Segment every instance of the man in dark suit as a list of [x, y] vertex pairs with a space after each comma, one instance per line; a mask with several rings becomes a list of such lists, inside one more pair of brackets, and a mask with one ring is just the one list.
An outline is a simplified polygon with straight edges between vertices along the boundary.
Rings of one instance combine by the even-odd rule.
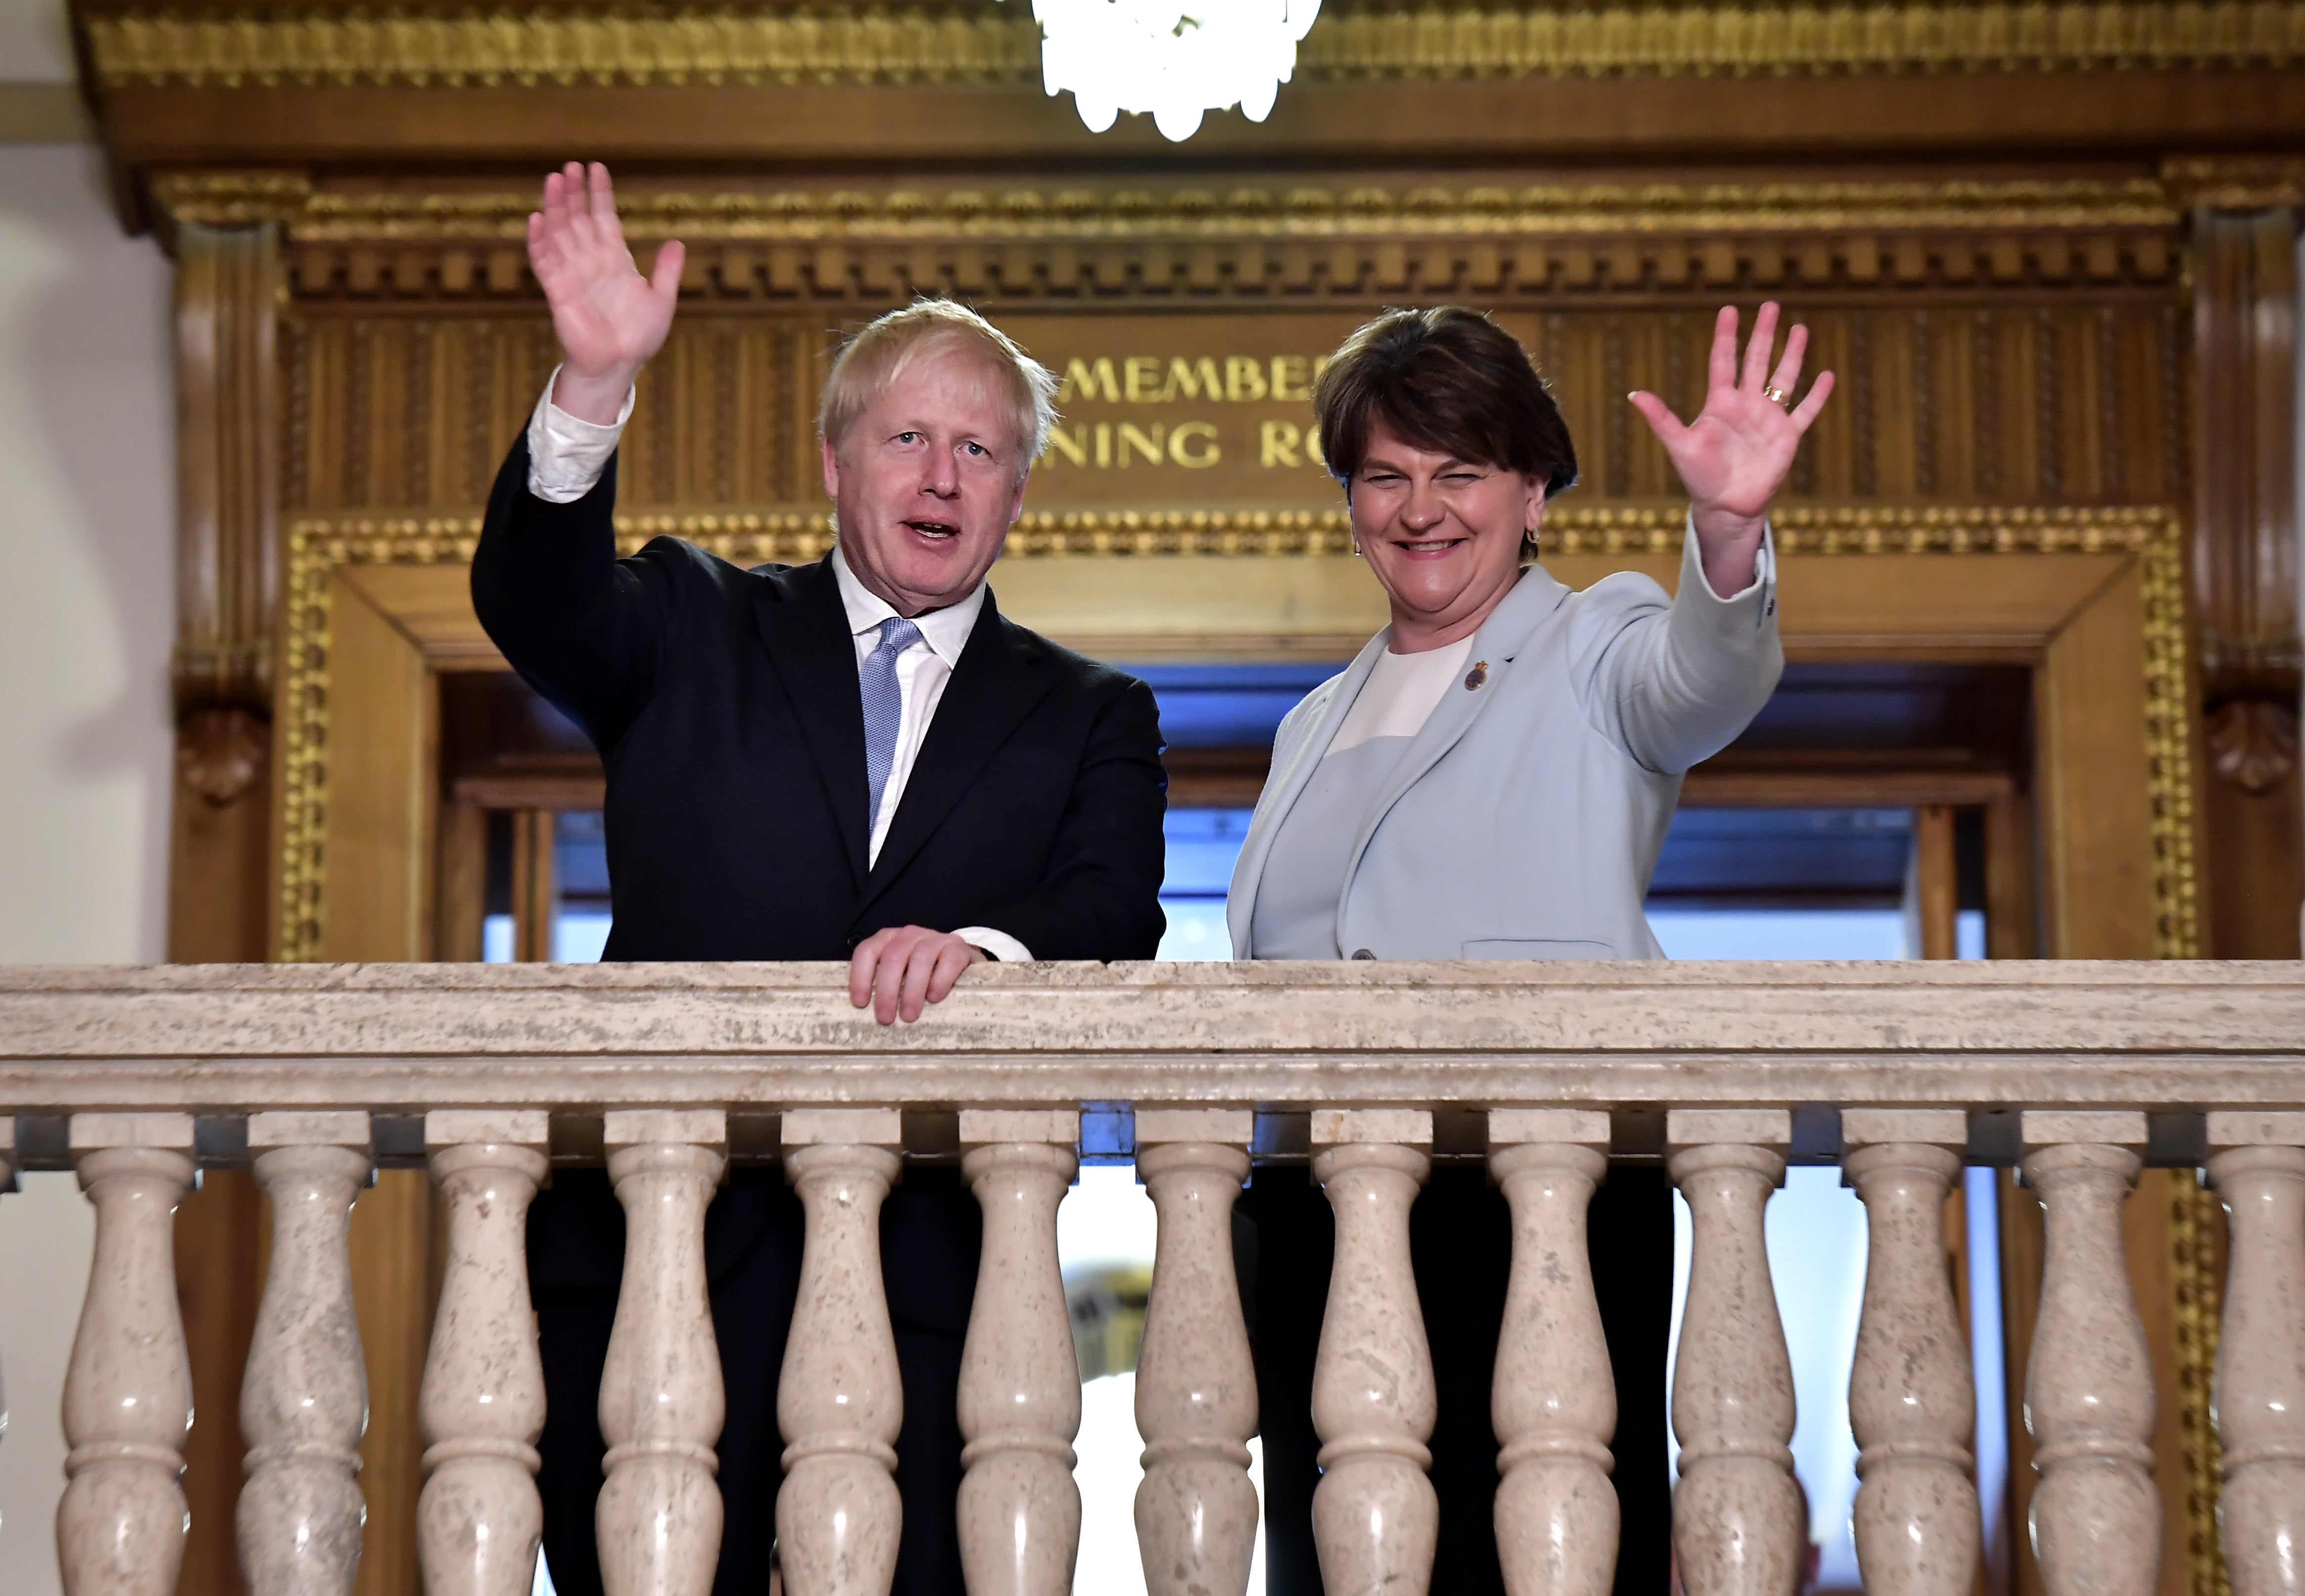
[[[615, 448], [641, 367], [664, 342], [676, 302], [683, 250], [668, 242], [644, 279], [624, 244], [604, 167], [553, 174], [528, 236], [565, 356], [495, 485], [472, 576], [475, 608], [491, 637], [524, 679], [585, 728], [603, 757], [614, 924], [606, 955], [619, 960], [847, 959], [855, 1006], [910, 1023], [980, 959], [1148, 959], [1161, 935], [1163, 783], [1155, 702], [1144, 683], [1065, 650], [1000, 616], [986, 584], [1053, 416], [1050, 375], [970, 310], [931, 301], [882, 317], [845, 347], [829, 373], [821, 418], [825, 483], [838, 510], [837, 550], [817, 565], [744, 571], [669, 537], [619, 561], [614, 546]], [[979, 1214], [956, 1172], [914, 1169], [883, 1209], [884, 1270], [903, 1376], [905, 1419], [897, 1453], [905, 1519], [894, 1589], [903, 1596], [961, 1596], [954, 1497], [962, 1470], [954, 1399], [977, 1261]], [[541, 1471], [547, 1558], [560, 1596], [595, 1596], [601, 1589], [592, 1525], [604, 1450], [595, 1409], [622, 1263], [623, 1215], [602, 1174], [564, 1171], [532, 1210], [529, 1255], [549, 1396]], [[802, 1254], [799, 1208], [774, 1172], [738, 1172], [707, 1218], [707, 1265], [728, 1400], [719, 1478], [727, 1507], [717, 1596], [766, 1591], [780, 1465], [774, 1398]]]

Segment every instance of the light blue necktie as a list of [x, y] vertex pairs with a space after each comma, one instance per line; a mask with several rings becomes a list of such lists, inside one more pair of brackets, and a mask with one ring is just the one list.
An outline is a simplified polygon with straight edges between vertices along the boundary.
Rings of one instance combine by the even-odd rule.
[[902, 695], [897, 674], [897, 658], [923, 637], [914, 621], [893, 615], [880, 624], [879, 642], [861, 665], [860, 673], [869, 793], [868, 837], [877, 827], [881, 802], [891, 769], [902, 715]]

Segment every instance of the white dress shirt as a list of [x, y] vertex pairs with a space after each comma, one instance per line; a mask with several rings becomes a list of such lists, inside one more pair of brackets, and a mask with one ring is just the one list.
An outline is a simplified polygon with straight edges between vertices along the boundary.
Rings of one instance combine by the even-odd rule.
[[[868, 868], [877, 861], [942, 694], [982, 611], [986, 590], [982, 582], [954, 605], [912, 617], [922, 637], [897, 658], [896, 669], [901, 704], [899, 725], [880, 805], [868, 844]], [[528, 433], [530, 453], [529, 491], [552, 503], [573, 503], [597, 486], [633, 410], [635, 395], [628, 393], [617, 423], [605, 425], [577, 419], [550, 403], [557, 367], [532, 413]], [[861, 582], [837, 546], [830, 562], [850, 630], [859, 668], [879, 643], [879, 628], [898, 612]], [[954, 932], [970, 945], [1003, 962], [1031, 962], [1032, 953], [1015, 937], [991, 928], [971, 926]]]

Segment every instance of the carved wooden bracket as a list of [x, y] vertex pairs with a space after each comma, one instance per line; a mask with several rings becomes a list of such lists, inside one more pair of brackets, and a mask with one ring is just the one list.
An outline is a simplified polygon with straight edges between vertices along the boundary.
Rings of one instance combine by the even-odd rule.
[[2277, 787], [2297, 765], [2300, 721], [2293, 705], [2270, 699], [2245, 698], [2226, 701], [2208, 714], [2206, 729], [2211, 768], [2218, 777], [2255, 796]]
[[272, 688], [272, 636], [278, 594], [276, 361], [275, 337], [279, 276], [279, 230], [270, 223], [222, 227], [188, 222], [178, 229], [176, 295], [179, 441], [178, 637], [172, 675], [180, 726], [179, 766], [191, 787], [212, 803], [225, 804], [247, 790], [262, 769]]
[[[2206, 693], [2211, 702], [2237, 696], [2293, 702], [2300, 688], [2296, 457], [2298, 215], [2291, 206], [2234, 212], [2204, 208], [2194, 214], [2192, 245], [2198, 405], [2195, 443], [2196, 490], [2192, 556]], [[2266, 736], [2270, 701], [2218, 711], [2235, 751], [2229, 760], [2222, 743], [2216, 768], [2252, 792], [2279, 777]]]

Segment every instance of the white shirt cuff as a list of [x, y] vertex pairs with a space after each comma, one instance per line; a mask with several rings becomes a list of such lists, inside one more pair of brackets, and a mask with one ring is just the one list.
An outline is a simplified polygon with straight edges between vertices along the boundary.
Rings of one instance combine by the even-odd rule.
[[965, 927], [957, 930], [954, 934], [995, 960], [1005, 963], [1033, 963], [1033, 955], [1021, 942], [1008, 934], [986, 927]]
[[1692, 514], [1685, 527], [1685, 546], [1689, 552], [1688, 559], [1697, 574], [1699, 589], [1707, 598], [1722, 604], [1733, 603], [1772, 587], [1775, 576], [1773, 526], [1765, 518], [1761, 542], [1756, 552], [1753, 581], [1736, 593], [1725, 596], [1714, 592], [1709, 578], [1705, 573]]
[[599, 483], [636, 403], [636, 387], [628, 391], [616, 423], [605, 425], [578, 419], [550, 402], [560, 368], [556, 366], [532, 415], [527, 436], [530, 455], [528, 487], [530, 494], [551, 503], [568, 504], [584, 497]]

